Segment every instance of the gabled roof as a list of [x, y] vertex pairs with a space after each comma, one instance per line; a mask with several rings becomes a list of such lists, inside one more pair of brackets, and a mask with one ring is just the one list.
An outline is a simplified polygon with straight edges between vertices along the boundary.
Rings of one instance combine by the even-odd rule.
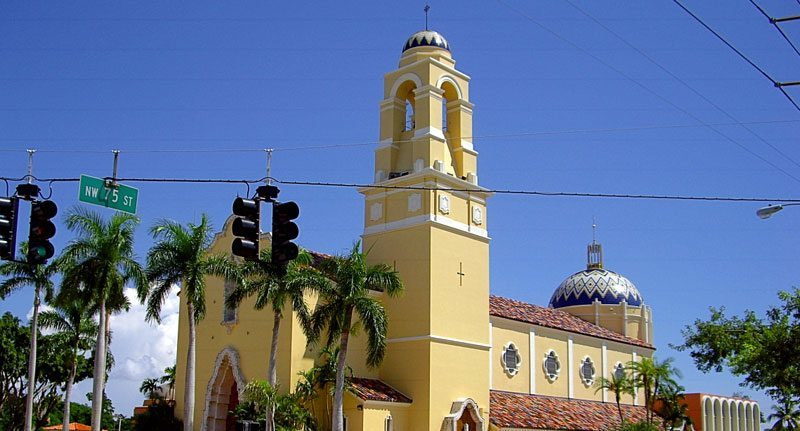
[[533, 324], [540, 326], [558, 329], [566, 331], [648, 348], [653, 349], [654, 347], [648, 343], [632, 337], [627, 337], [597, 325], [587, 322], [564, 311], [535, 305], [507, 298], [490, 295], [490, 315]]
[[[514, 393], [498, 391], [490, 391], [490, 422], [500, 428], [526, 429], [569, 430], [596, 431], [607, 430], [619, 424], [620, 420], [616, 404], [593, 401]], [[623, 416], [628, 421], [636, 422], [645, 419], [646, 409], [642, 406], [621, 405]]]
[[412, 403], [411, 399], [395, 389], [380, 380], [374, 379], [353, 377], [351, 380], [351, 385], [349, 389], [353, 394], [362, 400], [367, 401], [393, 402], [398, 403]]

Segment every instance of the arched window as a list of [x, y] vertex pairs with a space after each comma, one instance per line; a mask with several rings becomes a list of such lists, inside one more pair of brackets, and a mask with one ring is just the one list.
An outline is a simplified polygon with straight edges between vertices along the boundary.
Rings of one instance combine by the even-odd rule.
[[557, 355], [554, 350], [549, 350], [544, 359], [543, 364], [543, 368], [546, 376], [550, 382], [554, 382], [557, 379], [560, 372], [560, 362]]
[[596, 371], [592, 360], [587, 355], [581, 363], [580, 368], [580, 376], [582, 381], [585, 386], [590, 386], [594, 383], [595, 373]]
[[222, 323], [232, 323], [236, 321], [236, 308], [230, 307], [227, 306], [227, 299], [232, 293], [236, 286], [235, 281], [231, 280], [225, 280], [224, 285], [223, 308], [223, 316]]
[[521, 362], [521, 357], [516, 346], [512, 343], [508, 343], [505, 347], [503, 352], [502, 359], [503, 365], [505, 372], [511, 376], [514, 376], [519, 370], [519, 366]]

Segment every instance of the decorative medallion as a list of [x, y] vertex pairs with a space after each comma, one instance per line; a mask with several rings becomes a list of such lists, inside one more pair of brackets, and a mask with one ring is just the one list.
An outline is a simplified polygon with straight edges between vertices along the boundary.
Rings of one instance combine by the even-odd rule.
[[376, 221], [382, 218], [382, 207], [383, 207], [382, 203], [380, 203], [376, 202], [371, 205], [370, 210], [370, 220], [372, 221]]
[[450, 212], [450, 203], [449, 196], [442, 194], [439, 197], [439, 211], [443, 214], [449, 214]]
[[408, 198], [408, 211], [411, 212], [415, 212], [420, 210], [421, 208], [421, 194], [419, 193], [413, 193], [415, 194], [411, 194]]
[[477, 225], [481, 225], [483, 220], [482, 213], [482, 208], [477, 206], [474, 206], [472, 210], [472, 217], [473, 223]]

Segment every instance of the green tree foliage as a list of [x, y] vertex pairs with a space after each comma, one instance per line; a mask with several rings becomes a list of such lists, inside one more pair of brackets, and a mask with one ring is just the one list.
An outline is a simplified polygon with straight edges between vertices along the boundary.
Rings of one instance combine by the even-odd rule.
[[152, 284], [139, 291], [139, 299], [147, 303], [147, 320], [160, 321], [161, 308], [173, 286], [180, 285], [182, 299], [187, 305], [189, 340], [185, 373], [184, 416], [184, 430], [195, 431], [193, 424], [195, 401], [196, 324], [204, 318], [206, 307], [205, 297], [206, 277], [214, 275], [237, 280], [237, 272], [232, 261], [225, 257], [209, 254], [208, 249], [212, 240], [211, 228], [207, 216], [203, 213], [200, 224], [189, 224], [185, 226], [169, 220], [162, 220], [152, 227], [150, 231], [156, 241], [147, 254], [147, 278]]
[[268, 420], [267, 416], [270, 411], [274, 411], [274, 429], [278, 431], [311, 430], [316, 429], [315, 423], [305, 404], [307, 400], [302, 392], [297, 391], [289, 394], [279, 394], [277, 389], [264, 380], [255, 380], [248, 383], [243, 390], [243, 400], [237, 407], [234, 413], [238, 420], [256, 421], [263, 424]]
[[41, 323], [43, 328], [55, 330], [67, 337], [70, 348], [66, 365], [69, 374], [64, 389], [63, 409], [62, 416], [64, 420], [66, 430], [71, 418], [70, 410], [72, 405], [71, 400], [72, 391], [75, 380], [79, 375], [83, 378], [89, 377], [91, 373], [91, 363], [85, 358], [85, 353], [93, 349], [98, 330], [98, 326], [91, 316], [91, 312], [87, 304], [81, 301], [68, 300], [58, 300], [53, 304], [54, 308], [41, 313]]
[[[27, 362], [30, 346], [30, 329], [21, 325], [21, 320], [6, 312], [0, 319], [0, 390], [0, 429], [11, 431], [22, 429], [25, 408], [24, 401], [29, 389], [27, 378]], [[70, 339], [62, 333], [40, 336], [38, 345], [39, 355], [36, 384], [33, 389], [34, 399], [33, 422], [35, 426], [45, 425], [51, 412], [61, 406], [60, 390], [68, 379], [70, 372], [69, 362], [71, 358]], [[91, 376], [90, 367], [82, 367], [76, 375], [76, 382]]]
[[147, 378], [141, 383], [139, 390], [142, 394], [152, 400], [160, 398], [159, 389], [160, 391], [159, 379], [155, 378]]
[[146, 412], [135, 416], [133, 430], [136, 431], [150, 431], [154, 430], [165, 431], [180, 431], [183, 427], [182, 422], [175, 417], [173, 404], [162, 402], [152, 403], [148, 408]]
[[107, 368], [107, 347], [110, 331], [108, 325], [108, 317], [113, 313], [128, 309], [129, 303], [124, 294], [124, 287], [129, 283], [133, 285], [141, 295], [148, 287], [146, 275], [141, 265], [137, 262], [133, 250], [134, 232], [139, 220], [132, 215], [117, 213], [107, 221], [98, 214], [80, 207], [74, 207], [66, 218], [66, 226], [78, 235], [67, 246], [59, 259], [62, 263], [64, 276], [62, 282], [60, 295], [80, 301], [88, 302], [98, 315], [99, 329], [95, 349], [95, 358], [93, 384], [94, 401], [93, 406], [92, 431], [100, 431], [101, 427], [100, 419], [106, 409], [102, 407]]
[[656, 400], [668, 393], [678, 393], [684, 390], [675, 380], [675, 377], [681, 377], [680, 371], [672, 366], [673, 359], [669, 358], [660, 362], [655, 358], [642, 357], [639, 361], [630, 361], [625, 369], [633, 375], [633, 381], [636, 386], [642, 388], [644, 395], [644, 399], [647, 410], [646, 422], [654, 423], [655, 406]]
[[[244, 283], [237, 283], [236, 287], [226, 299], [227, 306], [236, 309], [244, 298], [255, 297], [254, 308], [260, 310], [269, 307], [273, 314], [273, 322], [270, 351], [268, 363], [268, 383], [274, 387], [277, 383], [277, 360], [280, 328], [287, 305], [291, 306], [291, 312], [295, 312], [306, 336], [310, 333], [310, 314], [304, 298], [306, 292], [313, 289], [313, 285], [303, 284], [306, 272], [311, 271], [312, 257], [308, 252], [302, 249], [297, 258], [289, 263], [287, 268], [271, 264], [271, 253], [269, 249], [265, 249], [260, 252], [259, 261], [247, 261], [240, 265], [239, 270]], [[270, 409], [267, 413], [267, 431], [273, 430], [272, 425], [273, 413]]]
[[634, 386], [627, 373], [622, 374], [619, 378], [616, 373], [612, 373], [611, 379], [600, 377], [595, 384], [595, 393], [604, 390], [610, 391], [614, 394], [621, 424], [625, 421], [621, 407], [621, 397], [626, 394], [634, 397]]
[[343, 396], [345, 388], [345, 367], [349, 338], [355, 328], [359, 326], [363, 329], [367, 339], [366, 364], [372, 367], [377, 366], [382, 362], [385, 351], [386, 335], [388, 324], [385, 310], [378, 300], [370, 296], [370, 291], [382, 291], [391, 298], [402, 294], [403, 285], [397, 272], [385, 264], [371, 265], [367, 264], [367, 255], [359, 251], [361, 244], [357, 242], [347, 256], [339, 256], [327, 259], [320, 263], [321, 278], [310, 275], [309, 280], [302, 280], [302, 284], [315, 286], [315, 290], [320, 292], [320, 303], [313, 314], [309, 341], [313, 342], [327, 329], [327, 346], [338, 344], [339, 348], [334, 392], [332, 425], [334, 431], [343, 431]]
[[727, 316], [724, 307], [719, 309], [711, 308], [711, 317], [707, 320], [699, 319], [682, 331], [685, 340], [683, 344], [674, 347], [681, 351], [689, 351], [697, 367], [703, 372], [729, 370], [732, 374], [745, 377], [741, 385], [764, 391], [775, 400], [794, 399], [800, 397], [800, 361], [794, 360], [800, 356], [800, 290], [794, 288], [788, 292], [781, 291], [778, 295], [783, 304], [776, 307], [771, 307], [764, 318], [759, 317], [755, 312], [748, 310], [741, 316]]
[[768, 417], [769, 421], [776, 420], [770, 430], [775, 431], [794, 431], [800, 429], [800, 409], [796, 400], [786, 398], [781, 400], [779, 404], [772, 406], [773, 412]]

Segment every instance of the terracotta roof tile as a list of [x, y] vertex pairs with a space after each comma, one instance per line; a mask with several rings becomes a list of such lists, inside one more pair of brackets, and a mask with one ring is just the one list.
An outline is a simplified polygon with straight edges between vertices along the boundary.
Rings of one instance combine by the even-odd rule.
[[564, 311], [539, 306], [515, 300], [491, 295], [490, 300], [490, 315], [529, 323], [545, 327], [553, 328], [629, 344], [650, 348], [655, 347], [638, 339], [627, 337], [607, 329], [585, 321]]
[[[619, 414], [615, 403], [606, 403], [594, 401], [570, 399], [496, 391], [490, 391], [490, 422], [500, 428], [594, 431], [607, 430], [619, 424]], [[645, 418], [645, 408], [641, 406], [622, 405], [623, 416], [629, 421], [639, 421]]]
[[405, 403], [412, 403], [411, 399], [382, 381], [375, 379], [352, 377], [350, 391], [359, 398], [365, 401], [375, 401]]

